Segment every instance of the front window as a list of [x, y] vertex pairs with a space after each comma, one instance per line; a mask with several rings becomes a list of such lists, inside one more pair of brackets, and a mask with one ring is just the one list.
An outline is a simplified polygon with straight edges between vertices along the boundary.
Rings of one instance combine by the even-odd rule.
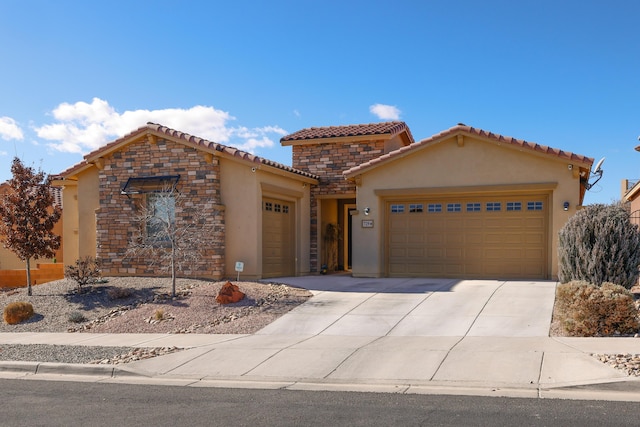
[[171, 231], [175, 225], [175, 198], [173, 194], [165, 193], [149, 193], [147, 196], [147, 210], [148, 216], [146, 226], [147, 238], [157, 241], [169, 241]]

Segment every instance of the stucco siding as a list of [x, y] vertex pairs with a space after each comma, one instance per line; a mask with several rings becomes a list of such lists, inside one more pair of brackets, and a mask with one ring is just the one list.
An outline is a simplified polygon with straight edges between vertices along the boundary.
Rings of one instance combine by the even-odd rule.
[[[87, 256], [96, 257], [96, 211], [99, 207], [99, 176], [97, 168], [93, 167], [81, 173], [78, 181], [76, 202], [78, 215], [78, 241], [77, 258]], [[70, 264], [74, 264], [75, 258], [67, 261]]]
[[[364, 173], [361, 177], [361, 184], [357, 189], [359, 214], [353, 232], [357, 247], [354, 251], [353, 275], [379, 277], [384, 274], [385, 200], [395, 189], [398, 194], [448, 194], [467, 194], [477, 192], [550, 192], [549, 245], [549, 276], [557, 276], [557, 234], [560, 228], [575, 211], [579, 200], [579, 179], [569, 170], [567, 162], [466, 136], [463, 146], [459, 146], [455, 137], [424, 148], [406, 156]], [[361, 219], [374, 220], [374, 228], [363, 228], [359, 226]], [[370, 216], [365, 217], [363, 213], [366, 206], [371, 208]], [[569, 211], [562, 210], [564, 201], [569, 202]]]

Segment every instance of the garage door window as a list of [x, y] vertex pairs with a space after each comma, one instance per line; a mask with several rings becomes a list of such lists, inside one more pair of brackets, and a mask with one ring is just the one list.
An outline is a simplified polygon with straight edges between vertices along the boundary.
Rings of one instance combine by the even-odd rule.
[[539, 211], [543, 210], [543, 202], [541, 201], [532, 201], [527, 203], [527, 209], [530, 211]]
[[428, 212], [433, 213], [442, 212], [442, 204], [429, 204], [428, 207]]
[[480, 212], [481, 210], [481, 204], [479, 203], [468, 203], [467, 202], [466, 207], [467, 212]]
[[521, 211], [522, 209], [522, 203], [520, 202], [507, 202], [506, 207], [507, 211]]
[[461, 212], [461, 204], [459, 203], [451, 203], [447, 204], [447, 212]]
[[404, 205], [392, 204], [391, 207], [391, 213], [404, 213]]
[[273, 204], [270, 202], [265, 202], [265, 211], [273, 211]]
[[486, 205], [486, 211], [490, 212], [495, 211], [501, 211], [501, 203], [499, 202], [487, 202]]
[[422, 213], [424, 209], [423, 208], [423, 204], [410, 204], [409, 207], [409, 212], [412, 213]]

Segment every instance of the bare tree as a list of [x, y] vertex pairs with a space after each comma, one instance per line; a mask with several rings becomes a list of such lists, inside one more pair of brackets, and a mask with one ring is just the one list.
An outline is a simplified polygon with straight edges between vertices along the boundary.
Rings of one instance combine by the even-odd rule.
[[49, 182], [49, 178], [40, 170], [36, 171], [31, 167], [24, 166], [20, 159], [15, 156], [11, 167], [12, 177], [8, 182], [8, 190], [0, 202], [0, 238], [4, 247], [11, 250], [22, 260], [26, 262], [26, 268], [28, 295], [32, 296], [30, 264], [31, 259], [37, 259], [42, 257], [53, 258], [56, 250], [60, 248], [60, 236], [55, 235], [52, 230], [61, 215], [61, 209], [54, 205], [54, 199]]
[[148, 193], [146, 198], [142, 199], [138, 205], [134, 221], [137, 226], [129, 241], [125, 259], [145, 260], [149, 265], [156, 266], [160, 271], [171, 272], [171, 295], [176, 296], [176, 271], [181, 272], [198, 264], [203, 256], [203, 250], [210, 242], [215, 230], [215, 218], [218, 212], [211, 203], [200, 205], [195, 205], [189, 201], [188, 197], [182, 194], [173, 188], [166, 188], [159, 192]]

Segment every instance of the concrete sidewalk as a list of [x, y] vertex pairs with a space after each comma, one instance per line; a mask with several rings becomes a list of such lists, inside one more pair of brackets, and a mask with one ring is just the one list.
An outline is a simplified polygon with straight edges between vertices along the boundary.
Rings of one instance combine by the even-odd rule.
[[0, 362], [0, 378], [56, 379], [197, 386], [280, 388], [296, 390], [344, 390], [413, 393], [464, 394], [499, 396], [623, 400], [640, 401], [640, 382], [598, 361], [590, 353], [640, 353], [640, 340], [631, 338], [548, 338], [555, 286], [553, 282], [458, 281], [422, 279], [355, 279], [344, 276], [329, 282], [332, 287], [344, 282], [340, 291], [320, 287], [318, 278], [290, 278], [289, 283], [315, 289], [313, 298], [254, 335], [84, 334], [0, 334], [0, 343], [33, 343], [146, 347], [175, 346], [191, 348], [182, 352], [117, 366], [51, 364], [26, 362]]

